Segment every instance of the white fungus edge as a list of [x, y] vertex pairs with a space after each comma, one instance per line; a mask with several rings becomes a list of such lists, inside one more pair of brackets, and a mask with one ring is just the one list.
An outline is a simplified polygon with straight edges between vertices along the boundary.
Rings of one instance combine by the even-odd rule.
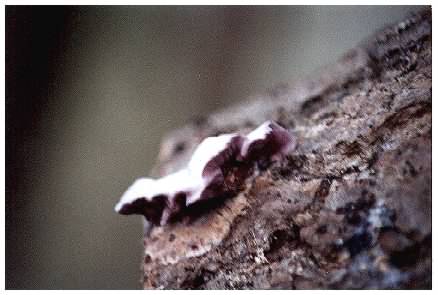
[[[170, 204], [178, 192], [187, 192], [186, 206], [192, 204], [200, 199], [203, 191], [209, 184], [215, 175], [204, 177], [202, 175], [205, 166], [215, 157], [228, 148], [232, 140], [237, 136], [242, 136], [236, 133], [232, 133], [206, 138], [197, 146], [186, 168], [158, 179], [146, 178], [139, 178], [128, 188], [114, 208], [116, 212], [120, 212], [124, 205], [133, 203], [138, 199], [144, 198], [150, 202], [154, 197], [161, 195], [167, 196]], [[244, 157], [246, 156], [250, 145], [255, 141], [265, 139], [269, 133], [273, 131], [271, 124], [276, 124], [271, 121], [266, 121], [244, 137], [243, 143], [239, 154]]]

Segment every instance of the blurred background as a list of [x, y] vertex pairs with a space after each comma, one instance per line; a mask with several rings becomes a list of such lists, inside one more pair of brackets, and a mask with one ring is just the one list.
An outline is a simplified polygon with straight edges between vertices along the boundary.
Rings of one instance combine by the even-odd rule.
[[421, 9], [413, 6], [344, 7], [291, 6], [287, 7], [161, 6], [52, 7], [48, 6], [6, 6], [6, 289], [141, 289], [142, 221], [140, 216], [119, 216], [112, 210], [120, 196], [136, 177], [147, 175], [155, 160], [163, 134], [185, 123], [198, 114], [211, 112], [279, 84], [303, 77], [322, 66], [334, 62], [347, 50], [384, 25], [398, 21], [409, 12]]

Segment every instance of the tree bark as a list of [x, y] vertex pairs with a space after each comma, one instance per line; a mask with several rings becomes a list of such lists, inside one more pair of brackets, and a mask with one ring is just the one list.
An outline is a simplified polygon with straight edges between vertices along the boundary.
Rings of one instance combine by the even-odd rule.
[[280, 85], [247, 102], [195, 120], [186, 126], [169, 134], [163, 141], [158, 162], [153, 172], [157, 177], [176, 171], [185, 165], [197, 144], [205, 137], [230, 132], [247, 132], [269, 118], [289, 129], [299, 142], [297, 148], [282, 160], [274, 162], [249, 179], [240, 193], [190, 223], [176, 223], [160, 227], [147, 227], [144, 240], [145, 248], [143, 267], [145, 288], [188, 289], [256, 289], [271, 288], [294, 289], [337, 288], [431, 288], [431, 99], [432, 72], [431, 67], [431, 10], [427, 9], [379, 32], [348, 53], [335, 64], [302, 81], [286, 85]]

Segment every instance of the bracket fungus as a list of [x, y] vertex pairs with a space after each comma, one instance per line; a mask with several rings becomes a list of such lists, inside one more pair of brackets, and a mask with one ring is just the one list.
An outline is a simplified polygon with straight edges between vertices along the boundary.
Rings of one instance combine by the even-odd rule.
[[189, 215], [195, 211], [197, 206], [211, 200], [218, 200], [235, 195], [241, 188], [244, 182], [251, 174], [255, 166], [269, 161], [276, 160], [295, 148], [296, 141], [288, 131], [274, 122], [267, 121], [245, 136], [235, 133], [205, 138], [198, 146], [194, 152], [187, 166], [181, 170], [158, 179], [142, 178], [135, 181], [122, 196], [114, 210], [121, 214], [136, 214], [143, 215], [147, 220], [155, 225], [164, 225], [181, 216]]

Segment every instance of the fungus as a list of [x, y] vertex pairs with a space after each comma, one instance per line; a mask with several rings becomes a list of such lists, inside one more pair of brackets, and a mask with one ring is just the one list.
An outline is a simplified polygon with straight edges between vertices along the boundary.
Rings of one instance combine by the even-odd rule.
[[294, 149], [297, 143], [287, 130], [272, 121], [267, 121], [253, 131], [248, 134], [242, 146], [241, 155], [246, 161], [260, 161], [263, 157], [263, 160], [275, 160], [286, 154]]
[[236, 193], [244, 182], [250, 175], [255, 165], [268, 161], [276, 160], [295, 148], [295, 141], [288, 131], [272, 121], [267, 121], [256, 129], [245, 136], [234, 133], [205, 138], [195, 150], [186, 168], [158, 179], [146, 178], [141, 178], [135, 181], [122, 196], [114, 210], [121, 214], [139, 214], [144, 216], [147, 220], [155, 225], [164, 225], [176, 217], [192, 211], [199, 204], [214, 199], [229, 197]]

